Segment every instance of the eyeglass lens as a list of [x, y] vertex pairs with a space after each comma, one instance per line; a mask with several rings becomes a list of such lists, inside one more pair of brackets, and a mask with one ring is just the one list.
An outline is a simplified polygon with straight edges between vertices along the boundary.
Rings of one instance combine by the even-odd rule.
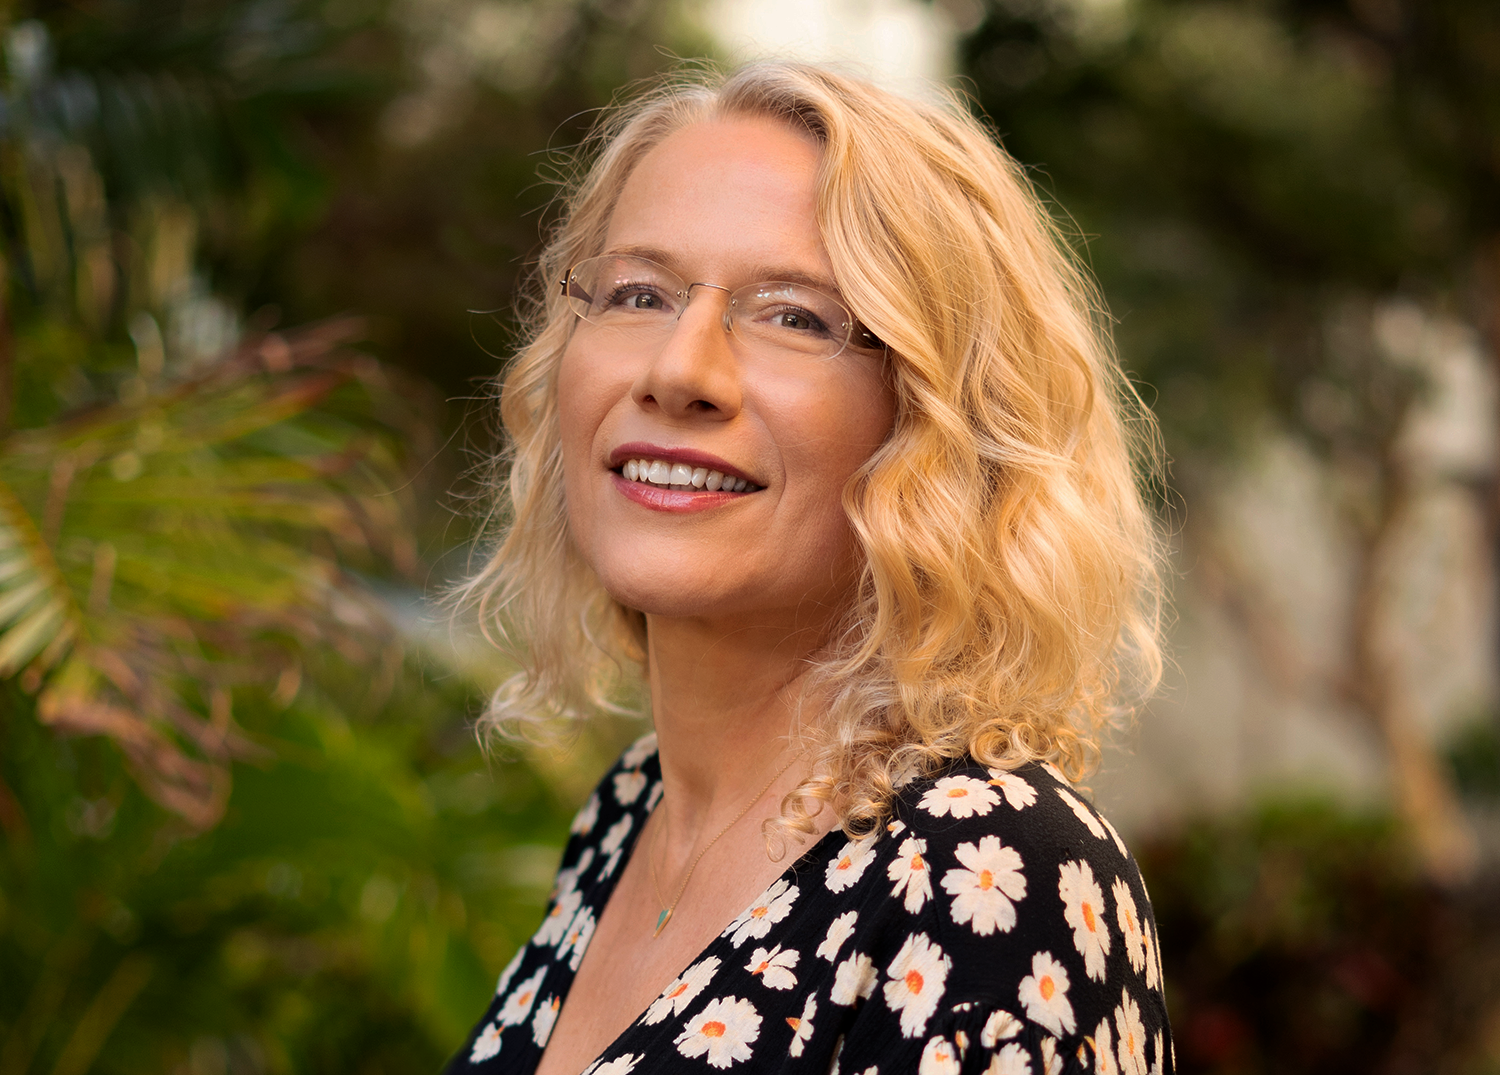
[[[573, 310], [591, 324], [639, 334], [644, 339], [669, 333], [690, 299], [690, 285], [667, 268], [647, 259], [622, 255], [608, 255], [579, 262], [565, 281], [564, 291]], [[849, 341], [854, 319], [841, 302], [813, 288], [788, 282], [760, 282], [731, 292], [726, 310], [726, 327], [746, 344], [761, 349], [829, 357], [839, 354]]]

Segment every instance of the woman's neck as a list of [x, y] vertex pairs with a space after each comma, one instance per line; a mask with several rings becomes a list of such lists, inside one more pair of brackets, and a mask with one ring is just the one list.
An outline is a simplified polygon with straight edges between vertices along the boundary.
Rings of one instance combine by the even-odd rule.
[[742, 628], [730, 630], [696, 621], [648, 617], [649, 682], [664, 783], [666, 842], [679, 848], [696, 846], [743, 809], [752, 795], [771, 781], [755, 815], [768, 817], [782, 797], [806, 776], [806, 765], [795, 764], [801, 745], [795, 738], [796, 724], [817, 717], [802, 695], [811, 656], [817, 651], [822, 632]]

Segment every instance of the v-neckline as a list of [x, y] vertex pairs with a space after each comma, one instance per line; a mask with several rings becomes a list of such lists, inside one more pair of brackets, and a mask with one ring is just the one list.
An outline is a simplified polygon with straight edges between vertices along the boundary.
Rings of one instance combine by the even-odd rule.
[[[652, 782], [638, 799], [639, 807], [632, 803], [626, 816], [633, 817], [632, 828], [620, 847], [621, 861], [608, 877], [601, 877], [587, 893], [592, 905], [598, 908], [598, 921], [602, 919], [660, 797], [651, 795], [652, 784], [661, 785], [660, 755], [654, 752], [640, 764], [639, 771], [647, 775]], [[755, 900], [782, 881], [792, 878], [826, 843], [844, 834], [836, 827], [827, 832], [763, 888], [747, 906], [730, 919], [731, 924], [755, 906]], [[636, 1030], [658, 996], [650, 1002], [601, 1050], [580, 1070], [587, 1072], [615, 1050], [622, 1040]], [[673, 982], [689, 969], [716, 954], [716, 949], [730, 938], [727, 924], [673, 976]], [[565, 991], [559, 993], [560, 1007], [565, 1006], [579, 971], [569, 968]], [[579, 968], [593, 943], [592, 934], [579, 956]], [[537, 1052], [532, 1074], [538, 1069], [546, 1049], [545, 1045]]]

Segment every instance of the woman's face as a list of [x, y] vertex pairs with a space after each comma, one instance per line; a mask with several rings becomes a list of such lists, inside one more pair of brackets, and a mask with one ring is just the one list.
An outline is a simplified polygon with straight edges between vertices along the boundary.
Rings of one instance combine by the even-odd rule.
[[[558, 389], [571, 537], [612, 597], [651, 616], [704, 618], [733, 627], [804, 629], [820, 624], [846, 603], [855, 574], [854, 542], [840, 500], [845, 483], [891, 432], [895, 404], [880, 354], [850, 347], [833, 359], [755, 350], [727, 334], [722, 324], [728, 292], [699, 286], [670, 334], [642, 348], [580, 321], [562, 359]], [[605, 253], [630, 253], [666, 265], [684, 280], [735, 289], [767, 280], [817, 281], [820, 290], [838, 295], [816, 218], [816, 179], [820, 150], [810, 139], [770, 119], [738, 118], [696, 124], [673, 134], [644, 157], [623, 188], [606, 237]], [[628, 460], [658, 461], [657, 478], [668, 477], [673, 464], [746, 479], [746, 492], [676, 489], [628, 477]]]

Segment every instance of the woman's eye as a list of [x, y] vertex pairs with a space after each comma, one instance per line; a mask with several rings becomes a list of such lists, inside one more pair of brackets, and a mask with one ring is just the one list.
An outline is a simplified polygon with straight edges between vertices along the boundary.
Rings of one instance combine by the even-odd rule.
[[788, 310], [779, 314], [775, 320], [778, 327], [799, 332], [825, 332], [826, 328], [819, 319], [804, 311]]
[[648, 282], [630, 282], [617, 284], [609, 290], [601, 309], [629, 312], [658, 312], [664, 310], [668, 304], [661, 288]]

